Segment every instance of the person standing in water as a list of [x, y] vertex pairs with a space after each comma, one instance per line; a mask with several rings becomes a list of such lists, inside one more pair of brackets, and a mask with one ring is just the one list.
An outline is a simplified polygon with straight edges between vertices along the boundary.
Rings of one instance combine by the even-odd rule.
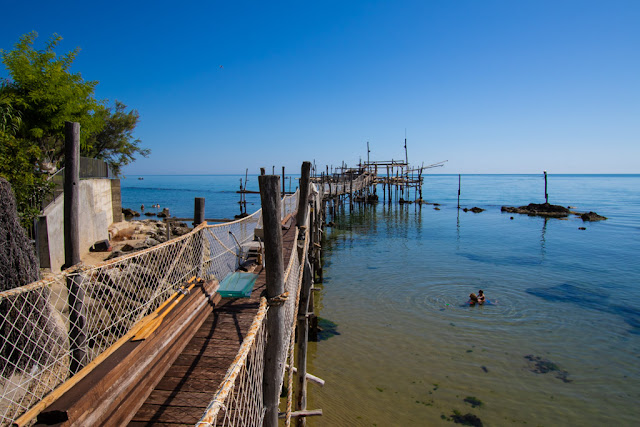
[[477, 298], [477, 302], [480, 304], [484, 304], [485, 302], [485, 297], [483, 291], [484, 290], [479, 290], [478, 293]]

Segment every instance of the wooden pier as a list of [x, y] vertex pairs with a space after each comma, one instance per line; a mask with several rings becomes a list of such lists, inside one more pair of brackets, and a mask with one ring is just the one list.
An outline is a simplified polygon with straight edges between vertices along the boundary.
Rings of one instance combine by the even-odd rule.
[[[307, 410], [306, 405], [307, 379], [324, 382], [306, 371], [307, 341], [317, 334], [317, 320], [313, 308], [313, 283], [322, 281], [322, 231], [327, 215], [331, 215], [339, 204], [372, 203], [379, 201], [378, 188], [383, 188], [383, 201], [413, 202], [422, 200], [422, 172], [428, 167], [410, 168], [407, 162], [367, 162], [355, 168], [342, 167], [311, 176], [311, 163], [303, 163], [296, 206], [280, 206], [279, 176], [260, 176], [263, 207], [261, 225], [248, 227], [258, 241], [251, 245], [250, 256], [229, 228], [228, 235], [221, 227], [246, 227], [243, 221], [256, 221], [244, 211], [242, 219], [213, 226], [204, 223], [204, 200], [196, 200], [193, 232], [146, 250], [139, 258], [131, 257], [132, 263], [156, 262], [162, 251], [167, 252], [162, 272], [157, 272], [159, 283], [169, 280], [176, 270], [195, 271], [196, 275], [172, 286], [175, 292], [112, 345], [88, 363], [80, 362], [80, 370], [13, 421], [13, 425], [96, 425], [171, 426], [194, 425], [278, 425], [278, 416], [285, 416], [285, 425], [305, 425], [306, 416], [321, 415], [321, 410]], [[218, 279], [205, 274], [215, 260], [229, 255], [243, 259], [238, 268], [257, 275], [249, 296], [245, 298], [221, 298]], [[110, 261], [88, 273], [71, 270], [65, 273], [78, 288], [94, 289], [93, 281], [105, 275], [100, 268], [126, 270], [128, 257], [123, 261]], [[258, 363], [264, 365], [263, 377], [246, 390], [241, 386], [245, 381], [257, 381], [242, 376]], [[284, 380], [288, 393], [286, 410], [278, 406]], [[242, 210], [245, 205], [246, 179], [240, 189]], [[81, 317], [85, 310], [81, 304], [71, 308]], [[260, 337], [264, 337], [264, 350], [256, 347]], [[235, 400], [234, 393], [254, 393]], [[279, 200], [272, 207], [264, 200]], [[244, 408], [237, 405], [258, 405], [254, 408]], [[263, 189], [263, 183], [269, 183], [270, 190]], [[412, 188], [416, 199], [410, 201]], [[201, 280], [198, 271], [206, 275]]]

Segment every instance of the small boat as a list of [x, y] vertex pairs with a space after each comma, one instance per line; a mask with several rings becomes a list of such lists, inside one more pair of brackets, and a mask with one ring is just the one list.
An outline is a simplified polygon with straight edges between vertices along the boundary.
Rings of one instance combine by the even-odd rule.
[[145, 178], [142, 177], [138, 177], [138, 180], [142, 180]]

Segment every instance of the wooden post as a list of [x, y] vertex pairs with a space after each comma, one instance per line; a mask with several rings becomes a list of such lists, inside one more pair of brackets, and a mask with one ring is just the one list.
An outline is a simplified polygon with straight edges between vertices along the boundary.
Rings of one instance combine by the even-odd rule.
[[460, 203], [461, 185], [461, 176], [459, 173], [459, 180], [458, 197], [457, 208], [460, 209]]
[[[309, 299], [313, 283], [312, 276], [311, 267], [308, 259], [304, 259], [304, 263], [303, 278], [300, 297], [299, 308], [297, 323], [297, 330], [298, 340], [297, 345], [298, 349], [297, 354], [297, 376], [298, 380], [296, 410], [298, 411], [306, 409], [307, 383], [307, 352], [309, 329], [309, 320], [308, 316], [309, 312]], [[306, 420], [304, 416], [297, 419], [297, 425], [302, 426], [306, 425]]]
[[[281, 213], [281, 202], [279, 177], [274, 175], [259, 176], [259, 181], [262, 209], [264, 236], [266, 287], [266, 295], [269, 300], [282, 295], [285, 290], [284, 276], [283, 245], [280, 217]], [[282, 305], [274, 304], [270, 306], [266, 322], [267, 336], [264, 359], [263, 396], [265, 411], [263, 425], [267, 427], [278, 427], [278, 420], [279, 398], [283, 382], [285, 360], [286, 362], [286, 347], [289, 337], [285, 337], [285, 311]]]
[[193, 226], [196, 227], [204, 221], [205, 215], [205, 198], [201, 198], [197, 197], [194, 201], [194, 219]]
[[548, 203], [547, 183], [547, 172], [545, 169], [544, 173], [545, 185], [545, 203], [549, 204]]
[[80, 124], [76, 122], [65, 122], [65, 167], [64, 176], [65, 180], [64, 185], [64, 237], [65, 259], [65, 268], [68, 268], [81, 262], [80, 253], [80, 235], [79, 212], [80, 208], [79, 195], [79, 170], [80, 148]]
[[[80, 263], [80, 228], [79, 217], [80, 205], [79, 194], [80, 126], [78, 122], [65, 122], [65, 129], [64, 218], [65, 269]], [[68, 300], [69, 310], [69, 333], [70, 349], [72, 356], [70, 363], [70, 372], [72, 376], [86, 365], [86, 338], [84, 308], [84, 291], [81, 286], [81, 275], [74, 274], [67, 277]]]
[[309, 185], [310, 171], [311, 167], [311, 163], [307, 161], [302, 163], [301, 170], [300, 187], [298, 203], [298, 208], [296, 220], [298, 227], [305, 225], [304, 223], [308, 209]]
[[284, 195], [286, 194], [285, 187], [286, 183], [285, 170], [285, 166], [282, 166], [282, 195]]

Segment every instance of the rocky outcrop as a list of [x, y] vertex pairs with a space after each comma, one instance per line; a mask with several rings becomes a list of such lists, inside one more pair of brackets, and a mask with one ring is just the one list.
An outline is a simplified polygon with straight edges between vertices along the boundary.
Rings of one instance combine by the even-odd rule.
[[135, 217], [139, 217], [140, 215], [140, 213], [132, 209], [128, 208], [123, 208], [122, 211], [123, 215], [127, 218]]
[[466, 208], [464, 208], [463, 211], [466, 212], [470, 211], [474, 213], [480, 213], [486, 210], [478, 207], [474, 207], [470, 209]]
[[[62, 355], [66, 353], [68, 346], [65, 323], [59, 321], [60, 316], [50, 304], [51, 287], [45, 286], [36, 290], [24, 292], [3, 298], [0, 302], [0, 388], [4, 385], [5, 379], [11, 378], [19, 384], [21, 393], [27, 392], [33, 393], [39, 382], [32, 379], [33, 372], [40, 370], [45, 366], [49, 367], [47, 373], [43, 373], [40, 383], [53, 381], [57, 386], [55, 378], [49, 378], [51, 371], [67, 371]], [[38, 263], [31, 243], [19, 222], [14, 195], [8, 182], [0, 177], [0, 292], [17, 288], [39, 280], [40, 274]]]
[[561, 218], [567, 217], [572, 214], [580, 216], [583, 221], [595, 221], [606, 220], [607, 218], [596, 213], [595, 212], [581, 213], [571, 210], [572, 207], [566, 207], [557, 205], [553, 205], [548, 203], [540, 204], [532, 203], [526, 206], [514, 207], [502, 206], [501, 211], [511, 213], [526, 214], [532, 216], [537, 216]]
[[594, 212], [590, 211], [591, 212], [581, 214], [580, 218], [584, 221], [595, 221], [606, 220], [607, 218], [598, 214]]
[[539, 204], [531, 203], [526, 206], [514, 207], [502, 206], [501, 211], [511, 213], [526, 214], [532, 216], [540, 216], [561, 218], [566, 217], [573, 212], [569, 209], [564, 207], [565, 206], [554, 205], [547, 203]]

